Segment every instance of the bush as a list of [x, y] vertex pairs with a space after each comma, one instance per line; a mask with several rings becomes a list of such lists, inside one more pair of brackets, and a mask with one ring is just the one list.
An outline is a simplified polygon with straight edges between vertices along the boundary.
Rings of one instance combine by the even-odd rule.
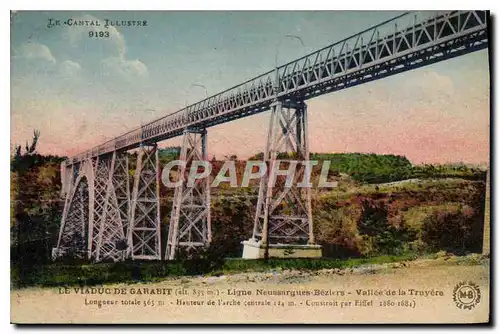
[[241, 241], [251, 238], [251, 233], [253, 229], [255, 210], [255, 203], [250, 200], [251, 197], [245, 188], [236, 192], [233, 196], [222, 193], [220, 197], [214, 196], [214, 201], [211, 208], [212, 234], [213, 237], [210, 251], [216, 254], [222, 254], [228, 257], [240, 257], [242, 253], [242, 248]]
[[475, 212], [470, 207], [461, 208], [455, 211], [441, 212], [435, 212], [428, 217], [424, 219], [422, 227], [421, 238], [423, 242], [427, 245], [428, 250], [433, 252], [442, 250], [460, 255], [470, 252], [481, 252], [482, 242], [482, 230], [483, 222], [482, 215]]
[[328, 207], [328, 199], [324, 199], [327, 203], [323, 202], [318, 205], [322, 206], [318, 210], [314, 210], [313, 219], [315, 226], [315, 234], [316, 242], [323, 246], [323, 256], [328, 257], [345, 258], [347, 257], [360, 256], [359, 246], [358, 242], [359, 238], [356, 227], [356, 215], [355, 208], [351, 207], [345, 207], [337, 208], [334, 206]]
[[357, 181], [369, 183], [380, 183], [396, 181], [409, 178], [412, 170], [412, 164], [405, 156], [391, 155], [370, 154], [356, 153], [336, 153], [334, 154], [311, 154], [311, 160], [329, 160], [331, 163], [330, 168], [330, 172], [335, 173], [344, 173], [348, 174]]
[[392, 255], [402, 254], [405, 249], [405, 245], [410, 241], [415, 240], [416, 236], [414, 232], [408, 229], [403, 225], [396, 227], [389, 223], [388, 216], [388, 210], [384, 203], [385, 202], [373, 203], [365, 199], [362, 204], [362, 213], [357, 225], [358, 230], [364, 241], [364, 248], [363, 253], [370, 256], [380, 254]]

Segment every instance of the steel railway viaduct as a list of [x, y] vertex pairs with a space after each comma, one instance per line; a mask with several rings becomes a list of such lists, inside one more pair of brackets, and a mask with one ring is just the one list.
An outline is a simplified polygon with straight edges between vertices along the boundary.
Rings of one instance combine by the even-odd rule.
[[[266, 111], [271, 109], [271, 117], [264, 159], [268, 166], [275, 162], [277, 152], [292, 152], [301, 160], [309, 160], [307, 109], [305, 101], [314, 97], [368, 82], [482, 49], [488, 46], [487, 25], [490, 13], [483, 11], [449, 11], [445, 12], [410, 12], [394, 18], [254, 78], [133, 130], [67, 160], [61, 164], [62, 186], [65, 203], [57, 245], [53, 250], [53, 258], [75, 253], [92, 261], [119, 261], [125, 259], [174, 259], [180, 249], [191, 250], [206, 246], [211, 242], [210, 187], [207, 179], [188, 188], [185, 182], [175, 189], [165, 252], [162, 247], [159, 197], [160, 183], [160, 171], [157, 142], [178, 136], [183, 136], [180, 159], [189, 163], [194, 160], [207, 160], [207, 129], [212, 126]], [[252, 237], [257, 244], [264, 245], [273, 240], [314, 245], [310, 191], [292, 188], [276, 190], [269, 186], [265, 177], [261, 181]], [[135, 174], [129, 177], [129, 150], [137, 150]], [[285, 201], [292, 204], [292, 211], [280, 212], [280, 204]], [[185, 181], [185, 173], [181, 168], [180, 178]]]

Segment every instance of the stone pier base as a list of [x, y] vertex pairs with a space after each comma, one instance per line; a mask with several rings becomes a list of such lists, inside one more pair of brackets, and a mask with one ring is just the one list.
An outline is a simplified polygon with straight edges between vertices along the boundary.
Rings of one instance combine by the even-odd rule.
[[[319, 245], [315, 245], [281, 244], [269, 244], [269, 258], [318, 258], [322, 257], [322, 247]], [[241, 242], [244, 245], [242, 259], [260, 259], [265, 257], [265, 244], [261, 244], [260, 241], [256, 241], [251, 239]]]

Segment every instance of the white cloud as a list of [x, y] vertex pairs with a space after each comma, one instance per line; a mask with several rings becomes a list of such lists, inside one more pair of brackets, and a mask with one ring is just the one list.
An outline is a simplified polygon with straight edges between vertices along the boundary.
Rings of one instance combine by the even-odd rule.
[[143, 77], [147, 77], [149, 74], [147, 66], [139, 60], [127, 60], [123, 57], [110, 57], [102, 61], [103, 67], [103, 75], [117, 75], [121, 77], [121, 78], [130, 79]]
[[418, 79], [417, 83], [422, 89], [426, 89], [428, 93], [433, 93], [437, 90], [443, 92], [450, 93], [454, 93], [454, 84], [452, 79], [448, 76], [444, 75], [432, 70], [427, 70], [422, 72]]
[[74, 26], [68, 27], [63, 34], [63, 39], [69, 42], [69, 46], [73, 49], [73, 56], [69, 58], [79, 60], [83, 68], [92, 67], [97, 75], [104, 75], [110, 77], [116, 77], [121, 80], [125, 79], [130, 80], [142, 77], [147, 77], [149, 74], [147, 66], [138, 59], [128, 59], [125, 38], [113, 25], [106, 28], [102, 24], [103, 20], [91, 15], [86, 14], [75, 18], [75, 20], [100, 21], [101, 25], [92, 27], [92, 32], [104, 32], [110, 36], [97, 39], [89, 37], [89, 28], [84, 26]]
[[[14, 53], [13, 58], [22, 59], [30, 59], [30, 62], [23, 62], [16, 65], [27, 73], [34, 73], [38, 75], [51, 76], [73, 80], [85, 78], [86, 81], [102, 82], [100, 77], [105, 76], [108, 80], [102, 85], [115, 87], [115, 80], [131, 82], [141, 78], [147, 78], [149, 75], [148, 66], [138, 59], [130, 59], [127, 54], [126, 42], [123, 34], [114, 26], [105, 27], [102, 20], [92, 15], [86, 14], [73, 17], [73, 21], [101, 21], [101, 26], [68, 26], [58, 31], [59, 35], [54, 44], [50, 44], [51, 49], [46, 45], [39, 43], [27, 43], [20, 46]], [[99, 33], [103, 32], [110, 37], [93, 38], [88, 35], [90, 31]], [[49, 62], [51, 66], [47, 66]]]
[[27, 43], [20, 46], [15, 55], [20, 58], [31, 59], [35, 59], [35, 60], [39, 59], [50, 62], [50, 63], [55, 64], [56, 60], [52, 54], [50, 50], [46, 45], [37, 43]]
[[[96, 47], [96, 42], [98, 42], [101, 48], [100, 49], [104, 56], [125, 56], [126, 51], [125, 40], [122, 34], [113, 26], [106, 28], [102, 26], [93, 26], [91, 30], [94, 32], [105, 32], [109, 33], [109, 37], [101, 38], [97, 41], [89, 37], [89, 27], [83, 26], [71, 26], [67, 28], [63, 34], [63, 37], [68, 39], [71, 46], [81, 51], [86, 51], [88, 47]], [[75, 18], [75, 21], [83, 20], [86, 21], [98, 21], [99, 19], [91, 15], [86, 14]]]
[[79, 63], [70, 60], [66, 60], [62, 62], [61, 62], [59, 66], [59, 73], [62, 75], [66, 77], [71, 77], [76, 75], [80, 73], [81, 69], [81, 67]]

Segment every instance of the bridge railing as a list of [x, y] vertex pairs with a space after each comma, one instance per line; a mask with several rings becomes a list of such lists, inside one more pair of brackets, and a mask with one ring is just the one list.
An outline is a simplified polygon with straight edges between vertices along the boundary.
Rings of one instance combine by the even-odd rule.
[[278, 67], [278, 74], [273, 70], [186, 107], [174, 113], [155, 120], [72, 158], [75, 162], [86, 158], [111, 152], [116, 149], [133, 148], [145, 142], [180, 134], [184, 127], [202, 125], [216, 118], [268, 103], [276, 98], [292, 98], [297, 97], [304, 99], [317, 95], [315, 91], [318, 87], [342, 78], [352, 73], [387, 62], [410, 53], [426, 49], [431, 46], [486, 29], [487, 16], [485, 11], [455, 11], [449, 12], [428, 11], [405, 13], [303, 57]]
[[279, 68], [280, 87], [278, 95], [283, 96], [291, 95], [295, 93], [308, 94], [307, 88], [315, 86], [322, 82], [327, 82], [346, 75], [377, 64], [386, 62], [397, 57], [401, 57], [406, 53], [415, 52], [436, 44], [468, 34], [474, 31], [486, 28], [486, 13], [482, 11], [457, 11], [449, 12], [429, 11], [427, 12], [412, 12], [404, 14], [310, 54], [284, 65]]
[[176, 112], [150, 122], [83, 153], [73, 158], [77, 161], [94, 156], [109, 153], [116, 149], [120, 149], [150, 140], [161, 134], [182, 130], [188, 125], [194, 123], [210, 115], [220, 115], [227, 111], [231, 111], [238, 107], [249, 105], [265, 100], [270, 100], [274, 98], [272, 74], [275, 72], [271, 71], [264, 74], [191, 105]]
[[143, 126], [143, 133], [142, 140], [146, 141], [154, 138], [161, 134], [178, 131], [190, 125], [210, 117], [219, 116], [228, 111], [234, 110], [235, 108], [249, 106], [265, 100], [270, 100], [274, 98], [272, 72], [271, 71], [205, 99], [201, 101], [186, 107], [173, 114], [168, 115]]

